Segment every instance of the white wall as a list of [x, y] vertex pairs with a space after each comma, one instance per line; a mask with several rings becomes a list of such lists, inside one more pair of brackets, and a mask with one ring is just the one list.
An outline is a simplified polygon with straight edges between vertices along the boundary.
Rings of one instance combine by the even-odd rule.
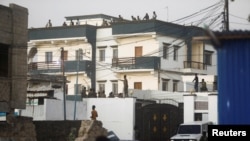
[[135, 101], [137, 101], [133, 98], [87, 98], [89, 99], [84, 99], [84, 101], [87, 101], [87, 119], [91, 119], [90, 118], [92, 107], [92, 105], [95, 105], [98, 112], [98, 116], [97, 120], [98, 120], [102, 121], [103, 125], [103, 127], [109, 130], [109, 131], [113, 131], [120, 139], [125, 140], [132, 140], [134, 135], [133, 131], [135, 120]]
[[218, 95], [216, 94], [209, 94], [208, 97], [208, 110], [209, 108], [208, 113], [208, 120], [211, 121], [212, 121], [216, 124], [218, 124]]
[[[64, 112], [63, 101], [61, 100], [54, 100], [49, 99], [45, 100], [45, 104], [43, 104], [47, 107], [45, 109], [45, 113], [46, 117], [45, 120], [64, 120]], [[76, 120], [81, 120], [85, 119], [86, 115], [86, 102], [85, 102], [80, 101], [76, 102]], [[75, 102], [73, 101], [66, 101], [66, 119], [69, 120], [74, 120], [74, 114]]]
[[194, 120], [194, 119], [195, 105], [194, 107], [196, 95], [184, 95], [184, 123], [189, 122], [195, 121]]
[[[135, 121], [135, 103], [136, 99], [132, 98], [87, 98], [82, 101], [76, 103], [76, 120], [90, 120], [91, 111], [92, 109], [92, 105], [95, 105], [99, 115], [97, 119], [103, 122], [103, 127], [109, 131], [113, 131], [120, 139], [125, 140], [132, 140], [134, 136], [134, 131], [133, 129]], [[64, 120], [64, 114], [63, 101], [61, 100], [46, 99], [44, 105], [27, 105], [25, 110], [21, 110], [21, 116], [33, 117], [33, 120], [51, 120], [49, 121], [58, 120]], [[74, 107], [75, 101], [66, 101], [66, 120], [74, 120]]]
[[[49, 99], [45, 99], [44, 101], [44, 105], [26, 105], [26, 109], [25, 110], [21, 110], [21, 116], [24, 116], [33, 117], [33, 120], [64, 120], [64, 110], [63, 101], [61, 100]], [[86, 102], [82, 102], [76, 102], [76, 120], [80, 120], [85, 119], [86, 115]], [[75, 102], [73, 101], [66, 101], [66, 119], [69, 120], [73, 120], [74, 118], [74, 112]]]

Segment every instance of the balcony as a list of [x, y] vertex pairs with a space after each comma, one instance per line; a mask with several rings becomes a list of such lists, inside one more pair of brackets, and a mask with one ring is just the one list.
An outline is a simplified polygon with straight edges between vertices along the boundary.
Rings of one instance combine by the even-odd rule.
[[[52, 62], [48, 62], [50, 63], [42, 62], [35, 62], [28, 64], [28, 72], [31, 73], [35, 74], [46, 73], [58, 73], [62, 72], [61, 70], [61, 66], [60, 62], [55, 62], [56, 61]], [[64, 63], [64, 67], [65, 73], [70, 72], [76, 72], [77, 70], [77, 65], [78, 61], [74, 60], [76, 61], [65, 61]], [[79, 63], [79, 70], [77, 71], [86, 71], [88, 73], [91, 69], [90, 70], [91, 65], [91, 61], [85, 60], [80, 60]]]
[[184, 61], [184, 68], [198, 69], [203, 70], [207, 70], [207, 65], [205, 63], [192, 61]]
[[96, 26], [86, 25], [80, 25], [78, 26], [62, 26], [47, 28], [35, 28], [29, 29], [28, 36], [29, 40], [44, 40], [55, 39], [59, 39], [64, 38], [62, 39], [69, 38], [80, 38], [85, 37], [89, 39], [89, 42], [95, 42], [96, 36]]
[[112, 67], [115, 67], [121, 69], [152, 69], [157, 70], [159, 67], [160, 62], [160, 58], [158, 57], [128, 57], [124, 58], [113, 58], [112, 61]]

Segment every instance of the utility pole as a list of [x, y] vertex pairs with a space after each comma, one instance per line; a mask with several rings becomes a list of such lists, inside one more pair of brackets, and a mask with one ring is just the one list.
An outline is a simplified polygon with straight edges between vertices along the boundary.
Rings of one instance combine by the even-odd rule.
[[64, 62], [64, 49], [65, 48], [61, 47], [61, 68], [63, 79], [63, 102], [64, 116], [64, 120], [66, 120], [66, 95], [65, 86], [66, 82], [65, 77]]
[[222, 30], [227, 31], [229, 31], [229, 9], [228, 2], [229, 4], [228, 0], [225, 0], [224, 13], [224, 29]]
[[158, 90], [160, 90], [160, 63], [158, 63]]
[[76, 101], [77, 95], [79, 91], [78, 82], [78, 76], [79, 68], [80, 54], [80, 48], [77, 53], [77, 67], [76, 65], [77, 69], [76, 83], [75, 97], [74, 100], [74, 121], [76, 118]]

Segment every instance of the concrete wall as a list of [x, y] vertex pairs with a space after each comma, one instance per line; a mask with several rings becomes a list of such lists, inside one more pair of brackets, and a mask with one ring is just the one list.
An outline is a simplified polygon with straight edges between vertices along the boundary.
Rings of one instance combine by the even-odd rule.
[[[7, 69], [9, 71], [1, 76], [1, 80], [0, 89], [0, 111], [10, 112], [10, 110], [15, 108], [24, 109], [26, 105], [26, 98], [27, 76], [26, 78], [27, 72], [27, 35], [28, 29], [27, 31], [28, 21], [28, 9], [14, 4], [10, 4], [9, 7], [1, 6], [0, 4], [0, 18], [1, 16], [0, 25], [0, 51], [8, 55], [6, 58], [2, 58], [2, 54], [0, 64], [1, 65], [0, 74], [2, 74], [1, 70], [2, 71]], [[8, 47], [8, 51], [1, 50], [1, 46]], [[4, 85], [7, 84], [3, 81], [7, 81], [8, 85]], [[8, 96], [5, 95], [10, 95]]]
[[137, 101], [133, 98], [88, 98], [87, 101], [87, 117], [85, 118], [89, 119], [91, 114], [91, 109], [92, 105], [95, 105], [99, 115], [97, 119], [98, 120], [102, 121], [103, 125], [103, 127], [109, 130], [109, 131], [113, 131], [120, 139], [125, 140], [132, 140], [134, 135], [133, 130], [134, 132], [135, 114], [135, 101]]
[[[183, 99], [184, 103], [184, 123], [186, 122], [190, 122], [195, 121], [195, 113], [202, 113], [202, 121], [211, 121], [215, 124], [219, 123], [218, 122], [218, 98], [217, 94], [208, 94], [206, 100], [197, 100], [197, 95], [195, 94], [190, 94], [188, 95], [184, 95]], [[196, 109], [195, 102], [201, 102], [201, 101], [209, 103], [207, 109], [199, 110]]]
[[[133, 131], [135, 120], [135, 98], [87, 98], [82, 101], [76, 103], [76, 120], [90, 120], [91, 111], [92, 109], [92, 105], [95, 105], [99, 115], [97, 119], [98, 120], [102, 121], [103, 125], [108, 131], [112, 131], [121, 139], [132, 140], [134, 135]], [[60, 121], [64, 120], [64, 115], [63, 102], [62, 100], [58, 100], [46, 99], [44, 105], [37, 105], [31, 106], [33, 105], [27, 106], [26, 110], [21, 110], [21, 116], [25, 116], [32, 117], [34, 121], [44, 121], [42, 120], [51, 121]], [[74, 120], [74, 101], [66, 101], [66, 120]]]

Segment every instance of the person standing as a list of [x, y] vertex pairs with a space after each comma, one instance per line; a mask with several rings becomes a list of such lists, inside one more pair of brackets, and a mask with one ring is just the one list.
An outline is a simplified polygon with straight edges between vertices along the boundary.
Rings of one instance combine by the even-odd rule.
[[153, 11], [153, 15], [152, 19], [155, 20], [156, 20], [157, 16], [155, 11]]
[[49, 20], [47, 24], [46, 23], [46, 28], [52, 27], [52, 23], [50, 19]]
[[203, 79], [202, 79], [200, 91], [208, 91], [205, 80]]
[[77, 19], [76, 24], [76, 25], [80, 25], [80, 23], [79, 19]]
[[124, 75], [124, 82], [123, 80], [124, 86], [124, 93], [125, 97], [128, 97], [128, 81], [126, 75]]
[[92, 107], [91, 115], [91, 119], [94, 120], [96, 120], [98, 116], [98, 112], [94, 109], [96, 108], [94, 104]]
[[198, 85], [199, 81], [197, 73], [196, 72], [195, 77], [192, 82], [196, 83], [194, 85], [194, 87], [195, 91], [198, 92]]
[[143, 19], [144, 20], [149, 20], [149, 16], [147, 12]]

